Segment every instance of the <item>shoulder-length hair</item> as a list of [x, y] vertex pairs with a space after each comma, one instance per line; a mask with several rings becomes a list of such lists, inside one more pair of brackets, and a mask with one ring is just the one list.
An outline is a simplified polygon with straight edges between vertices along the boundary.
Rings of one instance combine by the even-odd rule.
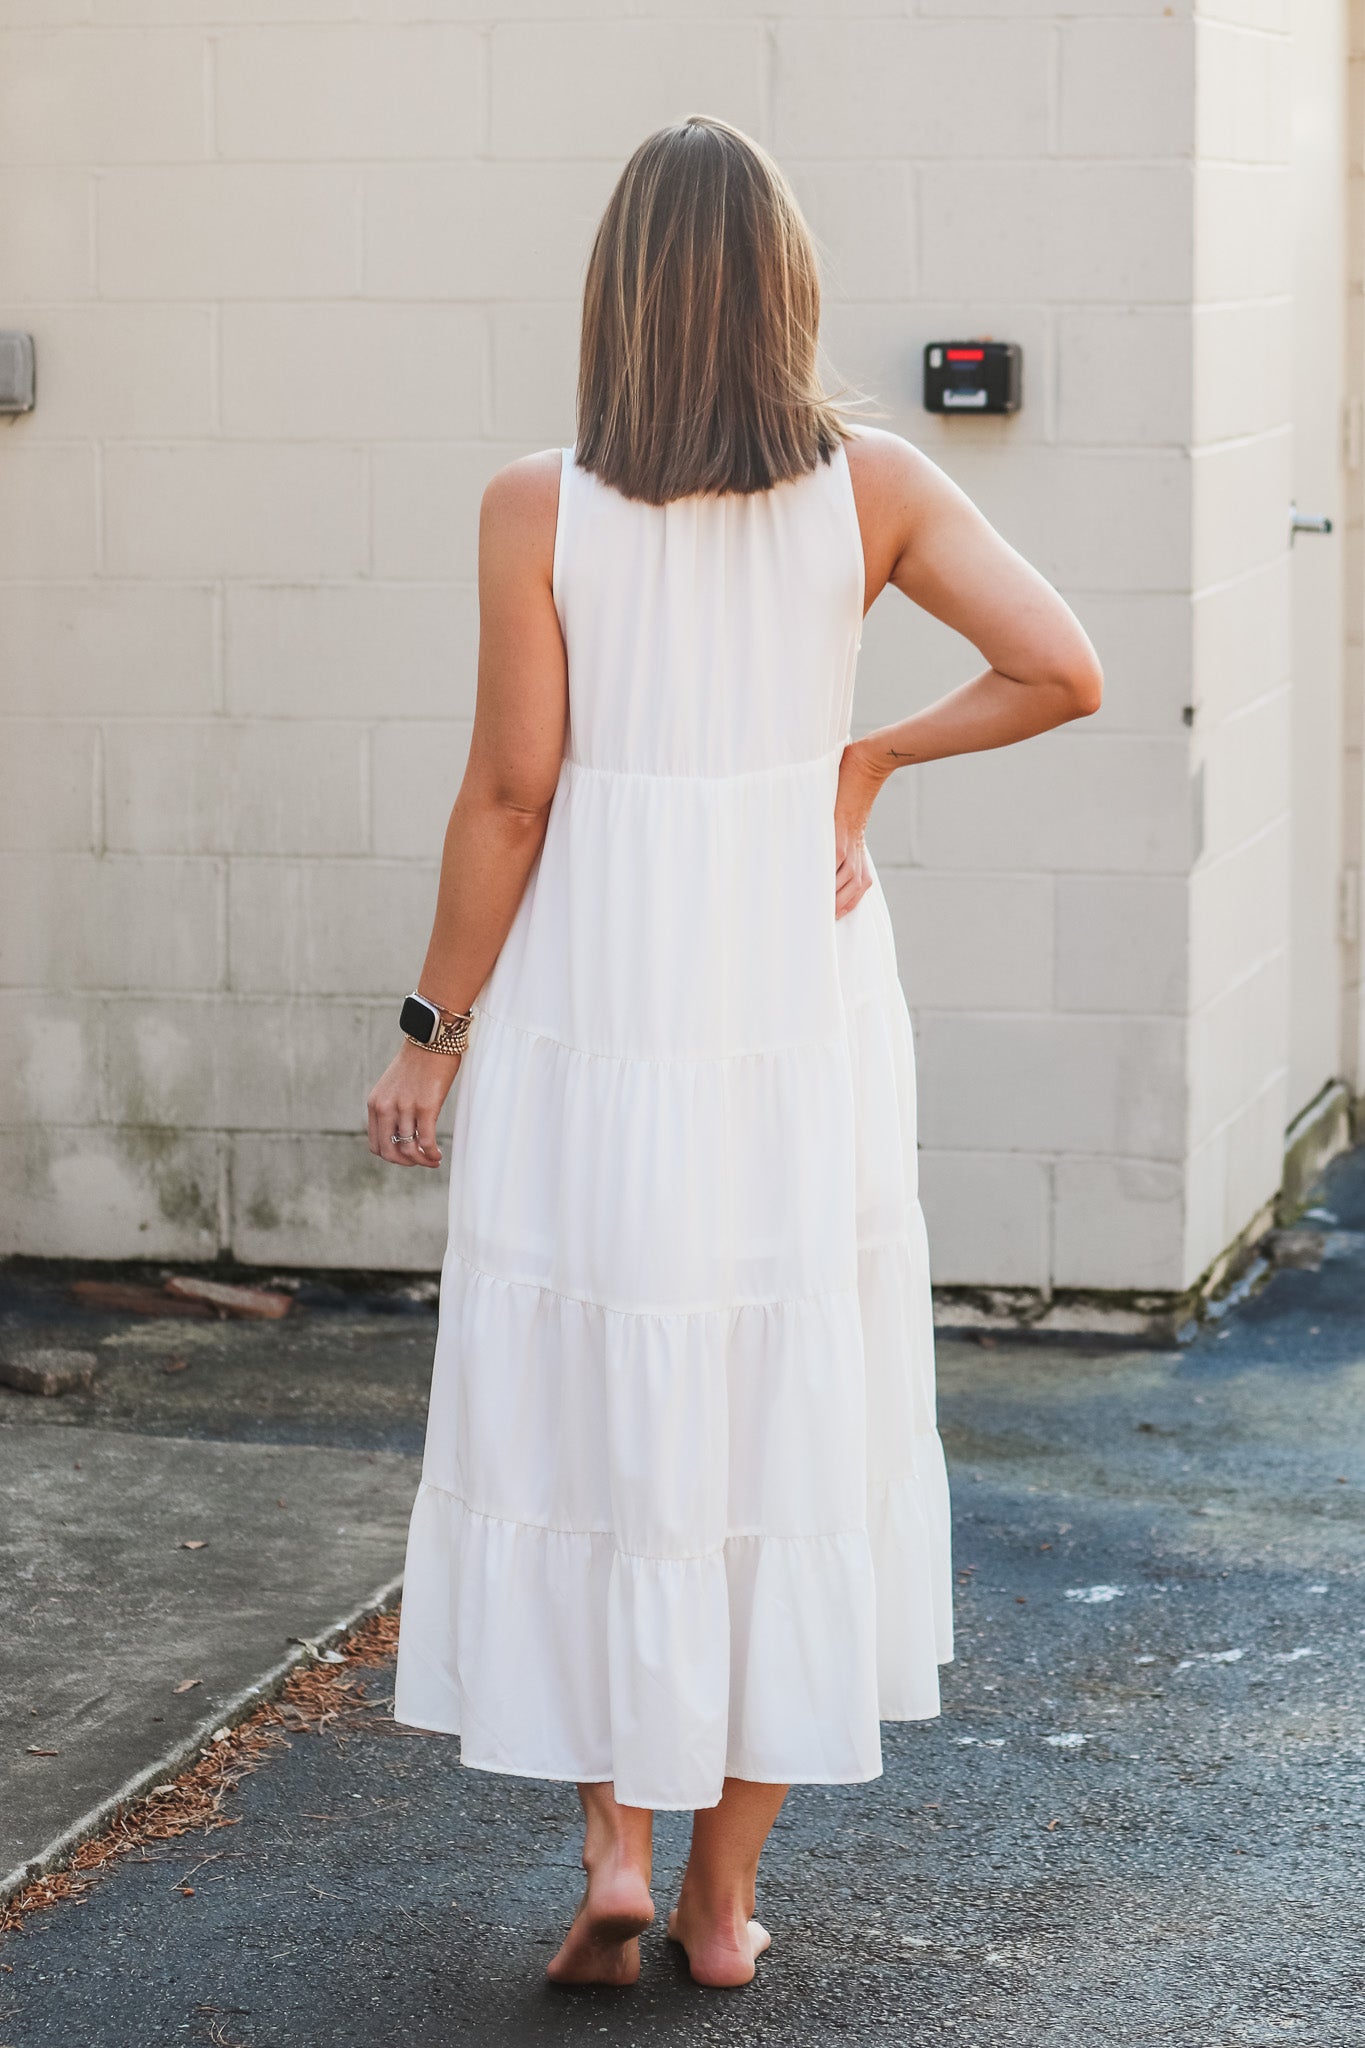
[[577, 462], [629, 497], [660, 505], [695, 493], [761, 492], [825, 463], [850, 432], [838, 405], [822, 391], [817, 369], [820, 287], [813, 240], [783, 173], [763, 149], [742, 132], [714, 118], [695, 116], [650, 135], [636, 150], [618, 179], [595, 238], [585, 283], [578, 390]]

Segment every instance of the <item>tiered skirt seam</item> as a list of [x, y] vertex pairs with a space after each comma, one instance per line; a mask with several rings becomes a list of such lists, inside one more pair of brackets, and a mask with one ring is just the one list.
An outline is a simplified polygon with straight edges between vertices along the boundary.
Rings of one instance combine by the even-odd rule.
[[[773, 1310], [811, 1306], [859, 1294], [859, 1282], [855, 1279], [843, 1286], [814, 1291], [808, 1294], [733, 1300], [717, 1304], [664, 1307], [614, 1304], [539, 1281], [494, 1273], [450, 1244], [446, 1255], [479, 1279], [568, 1302], [608, 1315], [666, 1320], [677, 1320], [732, 1315], [753, 1310]], [[903, 1246], [913, 1249], [913, 1240], [907, 1231], [885, 1237], [856, 1243], [857, 1255]]]
[[683, 785], [739, 784], [760, 780], [772, 780], [827, 767], [841, 756], [848, 741], [843, 740], [816, 755], [759, 767], [716, 773], [641, 769], [591, 762], [574, 755], [564, 755], [563, 766], [576, 774]]
[[866, 1539], [866, 1526], [812, 1533], [780, 1534], [764, 1531], [730, 1531], [721, 1543], [699, 1552], [663, 1553], [630, 1551], [620, 1544], [610, 1527], [574, 1528], [492, 1513], [475, 1507], [460, 1495], [423, 1476], [420, 1487], [427, 1492], [441, 1495], [471, 1519], [536, 1535], [591, 1540], [609, 1539], [617, 1556], [629, 1562], [665, 1566], [703, 1563], [722, 1559], [726, 1548], [735, 1543], [816, 1544]]
[[837, 1049], [847, 1042], [847, 1022], [863, 1008], [879, 999], [875, 992], [869, 992], [844, 1005], [844, 1024], [839, 1030], [820, 1036], [772, 1045], [710, 1053], [650, 1054], [621, 1052], [581, 1046], [565, 1040], [539, 1026], [519, 1022], [478, 1002], [474, 1005], [478, 1017], [505, 1031], [546, 1043], [579, 1059], [635, 1066], [699, 1066], [775, 1059], [806, 1051], [827, 1051]]

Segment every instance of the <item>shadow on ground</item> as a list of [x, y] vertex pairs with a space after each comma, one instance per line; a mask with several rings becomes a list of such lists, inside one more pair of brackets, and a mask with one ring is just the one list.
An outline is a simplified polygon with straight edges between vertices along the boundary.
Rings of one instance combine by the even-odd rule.
[[[759, 1907], [776, 1937], [753, 1988], [737, 1995], [698, 1992], [659, 1934], [645, 1939], [645, 1980], [632, 1993], [556, 1994], [539, 1977], [577, 1892], [575, 1802], [568, 1789], [461, 1772], [454, 1743], [374, 1723], [302, 1736], [240, 1790], [241, 1825], [117, 1867], [85, 1904], [37, 1915], [0, 1949], [0, 2042], [7, 2048], [168, 2048], [171, 2043], [307, 2048], [320, 2044], [757, 2043], [769, 2048], [895, 2040], [969, 2048], [1272, 2048], [1356, 2048], [1365, 2033], [1365, 1968], [1360, 1941], [1365, 1525], [1365, 1152], [1334, 1167], [1320, 1194], [1326, 1255], [1320, 1271], [1284, 1271], [1181, 1351], [943, 1340], [941, 1413], [954, 1484], [959, 1642], [940, 1721], [885, 1729], [885, 1776], [869, 1787], [793, 1793], [769, 1854]], [[362, 1421], [331, 1415], [327, 1443], [402, 1450], [417, 1419], [403, 1341], [429, 1353], [430, 1327], [390, 1330], [388, 1363], [355, 1341]], [[276, 1426], [289, 1425], [290, 1336], [251, 1332], [276, 1375]], [[686, 1845], [680, 1821], [660, 1817], [657, 1897], [668, 1901]], [[169, 1434], [215, 1433], [207, 1411], [152, 1420]]]

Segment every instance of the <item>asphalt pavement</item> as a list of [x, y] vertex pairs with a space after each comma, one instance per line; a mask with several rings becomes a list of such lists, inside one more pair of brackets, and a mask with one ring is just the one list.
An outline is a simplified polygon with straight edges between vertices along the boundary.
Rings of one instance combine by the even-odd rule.
[[[541, 1976], [577, 1894], [578, 1814], [572, 1789], [461, 1770], [455, 1742], [400, 1729], [378, 1712], [291, 1741], [233, 1796], [242, 1824], [118, 1863], [84, 1903], [39, 1913], [0, 1946], [0, 2048], [312, 2047], [316, 2044], [764, 2044], [912, 2042], [919, 2048], [1272, 2048], [1358, 2048], [1365, 2035], [1365, 1742], [1365, 1151], [1334, 1165], [1305, 1224], [1319, 1268], [1279, 1268], [1183, 1346], [1154, 1349], [1008, 1339], [940, 1341], [941, 1417], [954, 1489], [958, 1644], [939, 1721], [884, 1729], [885, 1775], [867, 1787], [794, 1791], [765, 1858], [759, 1909], [775, 1936], [752, 1988], [736, 1994], [699, 1991], [659, 1932], [646, 1937], [644, 1980], [627, 1993], [558, 1993]], [[121, 1335], [127, 1373], [50, 1403], [19, 1395], [27, 1427], [75, 1447], [96, 1428], [204, 1445], [323, 1444], [335, 1455], [400, 1459], [416, 1450], [432, 1330], [429, 1306], [362, 1295], [313, 1305], [271, 1329], [205, 1323], [199, 1389], [146, 1356], [146, 1335]], [[660, 1817], [656, 1897], [667, 1906], [685, 1853], [685, 1823]]]

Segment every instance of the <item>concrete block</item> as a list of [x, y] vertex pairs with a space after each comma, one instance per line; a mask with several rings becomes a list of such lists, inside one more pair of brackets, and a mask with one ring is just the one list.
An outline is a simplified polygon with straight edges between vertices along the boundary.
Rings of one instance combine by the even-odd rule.
[[128, 299], [343, 298], [358, 290], [360, 278], [359, 168], [344, 166], [217, 164], [110, 170], [98, 185], [97, 234], [100, 285], [106, 296]]
[[374, 166], [365, 174], [364, 290], [374, 297], [455, 300], [578, 299], [592, 240], [619, 168], [615, 162], [560, 163], [549, 176], [542, 164], [483, 162]]
[[[894, 721], [925, 705], [981, 667], [981, 660], [967, 642], [906, 600], [893, 588], [881, 593], [865, 620], [855, 688], [854, 721], [860, 732]], [[879, 808], [888, 793], [904, 787], [908, 777], [897, 777], [878, 800]]]
[[826, 300], [902, 300], [912, 295], [918, 284], [913, 170], [905, 162], [866, 160], [857, 162], [791, 162], [790, 174], [799, 202], [818, 244]]
[[937, 1286], [985, 1285], [1045, 1288], [1049, 1278], [1049, 1167], [1045, 1161], [1007, 1152], [944, 1152], [925, 1150], [919, 1154], [921, 1196], [929, 1238], [932, 1279]]
[[36, 307], [22, 316], [35, 338], [40, 401], [23, 425], [24, 439], [71, 438], [76, 436], [161, 438], [206, 436], [215, 428], [213, 312], [197, 305], [97, 304]]
[[1059, 28], [1059, 82], [1058, 149], [1061, 155], [1100, 159], [1113, 157], [1190, 158], [1195, 148], [1194, 25], [1186, 19], [1162, 17], [1063, 20]]
[[[883, 881], [888, 884], [893, 871], [915, 863], [917, 856], [916, 820], [918, 807], [916, 785], [909, 775], [893, 777], [879, 792], [867, 832], [867, 844]], [[855, 732], [860, 733], [871, 728], [855, 725]]]
[[0, 920], [0, 986], [46, 987], [55, 990], [108, 989], [166, 990], [217, 987], [221, 981], [223, 946], [217, 864], [186, 859], [102, 858], [11, 853], [0, 858], [0, 900], [26, 904], [24, 918]]
[[948, 467], [952, 476], [1003, 534], [1055, 584], [1077, 590], [1177, 591], [1189, 588], [1191, 485], [1188, 457], [1178, 449], [1083, 449], [1018, 447], [1005, 464], [993, 450], [962, 442]]
[[912, 868], [887, 871], [881, 878], [895, 924], [900, 975], [908, 1000], [918, 1016], [934, 1009], [1035, 1011], [1051, 1009], [1053, 976], [1053, 881], [1045, 876], [943, 874]]
[[424, 955], [436, 902], [436, 864], [356, 862], [331, 863], [238, 860], [229, 877], [229, 976], [232, 989], [249, 994], [391, 996], [410, 990]]
[[90, 222], [90, 177], [83, 170], [19, 168], [0, 171], [0, 271], [9, 303], [88, 298], [94, 287], [94, 253]]
[[996, 872], [1029, 870], [1184, 874], [1190, 860], [1193, 817], [1186, 741], [1060, 730], [1010, 748], [934, 762], [910, 771], [920, 778], [920, 856], [926, 865]]
[[123, 721], [106, 729], [104, 754], [106, 843], [115, 852], [345, 855], [365, 851], [365, 735], [359, 726], [276, 720], [248, 723], [215, 720], [204, 723]]
[[337, 21], [322, 26], [244, 28], [218, 37], [215, 52], [215, 135], [221, 156], [270, 161], [471, 156], [480, 142], [480, 38], [474, 28], [434, 22], [376, 28]]
[[1191, 1151], [1185, 1166], [1185, 1219], [1182, 1284], [1189, 1287], [1204, 1275], [1230, 1242], [1224, 1234], [1224, 1218], [1228, 1208], [1226, 1145], [1225, 1133], [1222, 1129]]
[[436, 1172], [393, 1168], [374, 1158], [363, 1135], [298, 1137], [259, 1134], [233, 1140], [231, 1249], [235, 1257], [249, 1263], [431, 1271], [439, 1266], [446, 1244], [448, 1187], [445, 1168]]
[[1032, 157], [1048, 147], [1049, 83], [1052, 60], [1050, 28], [1040, 23], [938, 22], [848, 18], [841, 11], [831, 20], [780, 20], [776, 35], [773, 146], [781, 157]]
[[1185, 1205], [1182, 1168], [1143, 1160], [1088, 1160], [1063, 1158], [1054, 1166], [1053, 1279], [1058, 1287], [1121, 1289], [1179, 1289], [1183, 1282]]
[[1225, 21], [1240, 27], [1284, 33], [1291, 29], [1294, 0], [1199, 0], [1199, 13], [1202, 18]]
[[[926, 16], [998, 18], [1054, 17], [1059, 11], [1055, 0], [918, 0], [919, 11]], [[1168, 15], [1171, 11], [1170, 0], [1084, 0], [1087, 15], [1104, 16]], [[1284, 0], [1262, 0], [1262, 4], [1284, 4]], [[1240, 0], [1223, 0], [1223, 4], [1240, 4]]]
[[1224, 584], [1196, 592], [1191, 607], [1196, 734], [1215, 729], [1228, 716], [1289, 681], [1291, 673], [1291, 564], [1288, 550]]
[[217, 1256], [224, 1144], [212, 1134], [133, 1129], [50, 1128], [13, 1134], [0, 1149], [0, 1254], [66, 1258], [206, 1260]]
[[375, 1075], [369, 1071], [368, 1014], [358, 1004], [284, 998], [260, 1000], [218, 996], [206, 998], [117, 999], [106, 1002], [104, 1014], [105, 1054], [104, 1117], [113, 1123], [167, 1126], [178, 1129], [351, 1132], [364, 1127], [364, 1101]]
[[1193, 429], [1196, 442], [1207, 443], [1253, 435], [1289, 422], [1292, 408], [1292, 302], [1287, 299], [1248, 304], [1199, 306], [1193, 309]]
[[1086, 734], [1152, 733], [1173, 736], [1182, 731], [1184, 707], [1192, 700], [1192, 627], [1190, 601], [1184, 593], [1113, 593], [1064, 591], [1096, 648], [1104, 670], [1104, 697], [1099, 711], [1086, 724]]
[[341, 445], [239, 444], [159, 447], [116, 445], [105, 451], [106, 568], [118, 576], [321, 577], [354, 575], [366, 566], [363, 458], [358, 449]]
[[1281, 1070], [1231, 1118], [1192, 1150], [1186, 1167], [1185, 1285], [1193, 1284], [1275, 1196], [1280, 1184], [1284, 1160], [1284, 1134], [1287, 1120], [1285, 1074]]
[[7, 448], [0, 469], [0, 573], [6, 579], [37, 578], [81, 578], [96, 571], [96, 472], [94, 451], [86, 445], [44, 445], [15, 437], [17, 445]]
[[93, 852], [98, 736], [93, 726], [46, 721], [6, 720], [0, 728], [0, 848], [31, 852], [43, 848]]
[[692, 20], [548, 22], [500, 21], [491, 29], [490, 150], [494, 157], [549, 160], [595, 158], [623, 160], [650, 131], [700, 108], [718, 115], [763, 140], [766, 129], [766, 26], [762, 21], [711, 17], [702, 33]]
[[14, 713], [48, 717], [92, 715], [100, 712], [199, 715], [214, 708], [214, 600], [208, 588], [105, 584], [12, 585], [4, 594], [7, 704]]
[[1204, 855], [1209, 859], [1228, 851], [1289, 815], [1291, 800], [1292, 704], [1287, 686], [1228, 718], [1198, 749], [1203, 765], [1204, 801]]
[[1291, 495], [1292, 428], [1287, 424], [1250, 438], [1194, 450], [1191, 457], [1192, 541], [1191, 572], [1195, 586], [1224, 582], [1289, 550], [1288, 507]]
[[[674, 11], [675, 0], [624, 0], [517, 0], [516, 15], [519, 20], [532, 21], [563, 19], [611, 19], [662, 11]], [[355, 10], [362, 18], [379, 21], [400, 21], [441, 19], [487, 21], [497, 13], [485, 0], [355, 0]]]
[[1229, 1122], [1224, 1134], [1226, 1169], [1224, 1221], [1224, 1245], [1236, 1237], [1280, 1189], [1284, 1170], [1285, 1134], [1291, 1112], [1284, 1071], [1277, 1071]]
[[1180, 1019], [1000, 1016], [930, 1013], [918, 1022], [921, 1140], [927, 1149], [1094, 1154], [1179, 1161], [1185, 1144], [1185, 1027]]
[[1129, 1014], [1184, 1014], [1187, 982], [1187, 880], [1183, 877], [1065, 875], [1056, 879], [1056, 1008], [1065, 1011]]
[[472, 727], [470, 721], [445, 721], [438, 723], [388, 723], [376, 726], [371, 735], [371, 794], [373, 849], [380, 857], [415, 858], [430, 862], [440, 856], [445, 829], [464, 772]]
[[1281, 949], [1268, 953], [1223, 994], [1192, 1015], [1189, 1024], [1189, 1135], [1193, 1146], [1235, 1117], [1285, 1071], [1288, 1047], [1288, 954]]
[[371, 450], [371, 535], [373, 570], [377, 577], [474, 583], [477, 575], [478, 533], [482, 492], [493, 474], [530, 448], [521, 444], [427, 442], [378, 445]]
[[1189, 444], [1192, 414], [1191, 319], [1187, 309], [1126, 308], [1060, 309], [1057, 315], [1058, 385], [1058, 436], [1070, 444], [1160, 446]]
[[[127, 22], [173, 21], [180, 22], [203, 22], [215, 25], [245, 21], [255, 23], [266, 21], [335, 21], [339, 12], [337, 0], [83, 0], [83, 11], [98, 21]], [[438, 0], [431, 0], [424, 12], [433, 12]]]
[[1080, 303], [1181, 304], [1188, 296], [1192, 254], [1190, 171], [1187, 165], [962, 161], [924, 166], [920, 176], [922, 240], [921, 288], [936, 298], [1036, 298], [1041, 278], [1053, 299]]
[[1228, 991], [1266, 948], [1288, 945], [1290, 886], [1290, 823], [1287, 816], [1216, 858], [1199, 863], [1189, 877], [1189, 1008], [1200, 1011]]
[[1200, 162], [1194, 168], [1194, 289], [1197, 302], [1260, 299], [1290, 294], [1294, 284], [1292, 242], [1292, 191], [1289, 172], [1279, 165], [1249, 165]]
[[98, 1120], [104, 1047], [101, 1005], [96, 998], [63, 996], [37, 989], [0, 990], [0, 1126], [92, 1123]]
[[96, 1352], [54, 1347], [9, 1350], [8, 1346], [0, 1355], [0, 1384], [40, 1397], [55, 1398], [73, 1390], [89, 1388], [93, 1384], [100, 1362]]
[[1264, 164], [1289, 162], [1293, 66], [1288, 39], [1265, 33], [1261, 24], [1236, 18], [1221, 21], [1207, 18], [1194, 21], [1195, 50], [1193, 72], [1199, 152], [1206, 159]]
[[492, 432], [496, 437], [532, 440], [540, 445], [571, 445], [575, 430], [575, 400], [580, 314], [578, 304], [500, 306], [492, 312]]
[[0, 73], [0, 155], [7, 162], [101, 164], [141, 161], [172, 162], [202, 158], [208, 145], [203, 79], [204, 47], [201, 35], [176, 28], [141, 27], [110, 30], [85, 24], [7, 35]]
[[482, 310], [445, 306], [350, 305], [236, 305], [223, 308], [221, 338], [223, 428], [228, 433], [263, 439], [443, 438], [478, 434], [482, 423], [487, 324]]
[[435, 718], [472, 716], [476, 681], [477, 601], [469, 586], [390, 586], [360, 583], [311, 589], [244, 585], [227, 592], [225, 635], [225, 684], [228, 710], [234, 715], [285, 718]]

